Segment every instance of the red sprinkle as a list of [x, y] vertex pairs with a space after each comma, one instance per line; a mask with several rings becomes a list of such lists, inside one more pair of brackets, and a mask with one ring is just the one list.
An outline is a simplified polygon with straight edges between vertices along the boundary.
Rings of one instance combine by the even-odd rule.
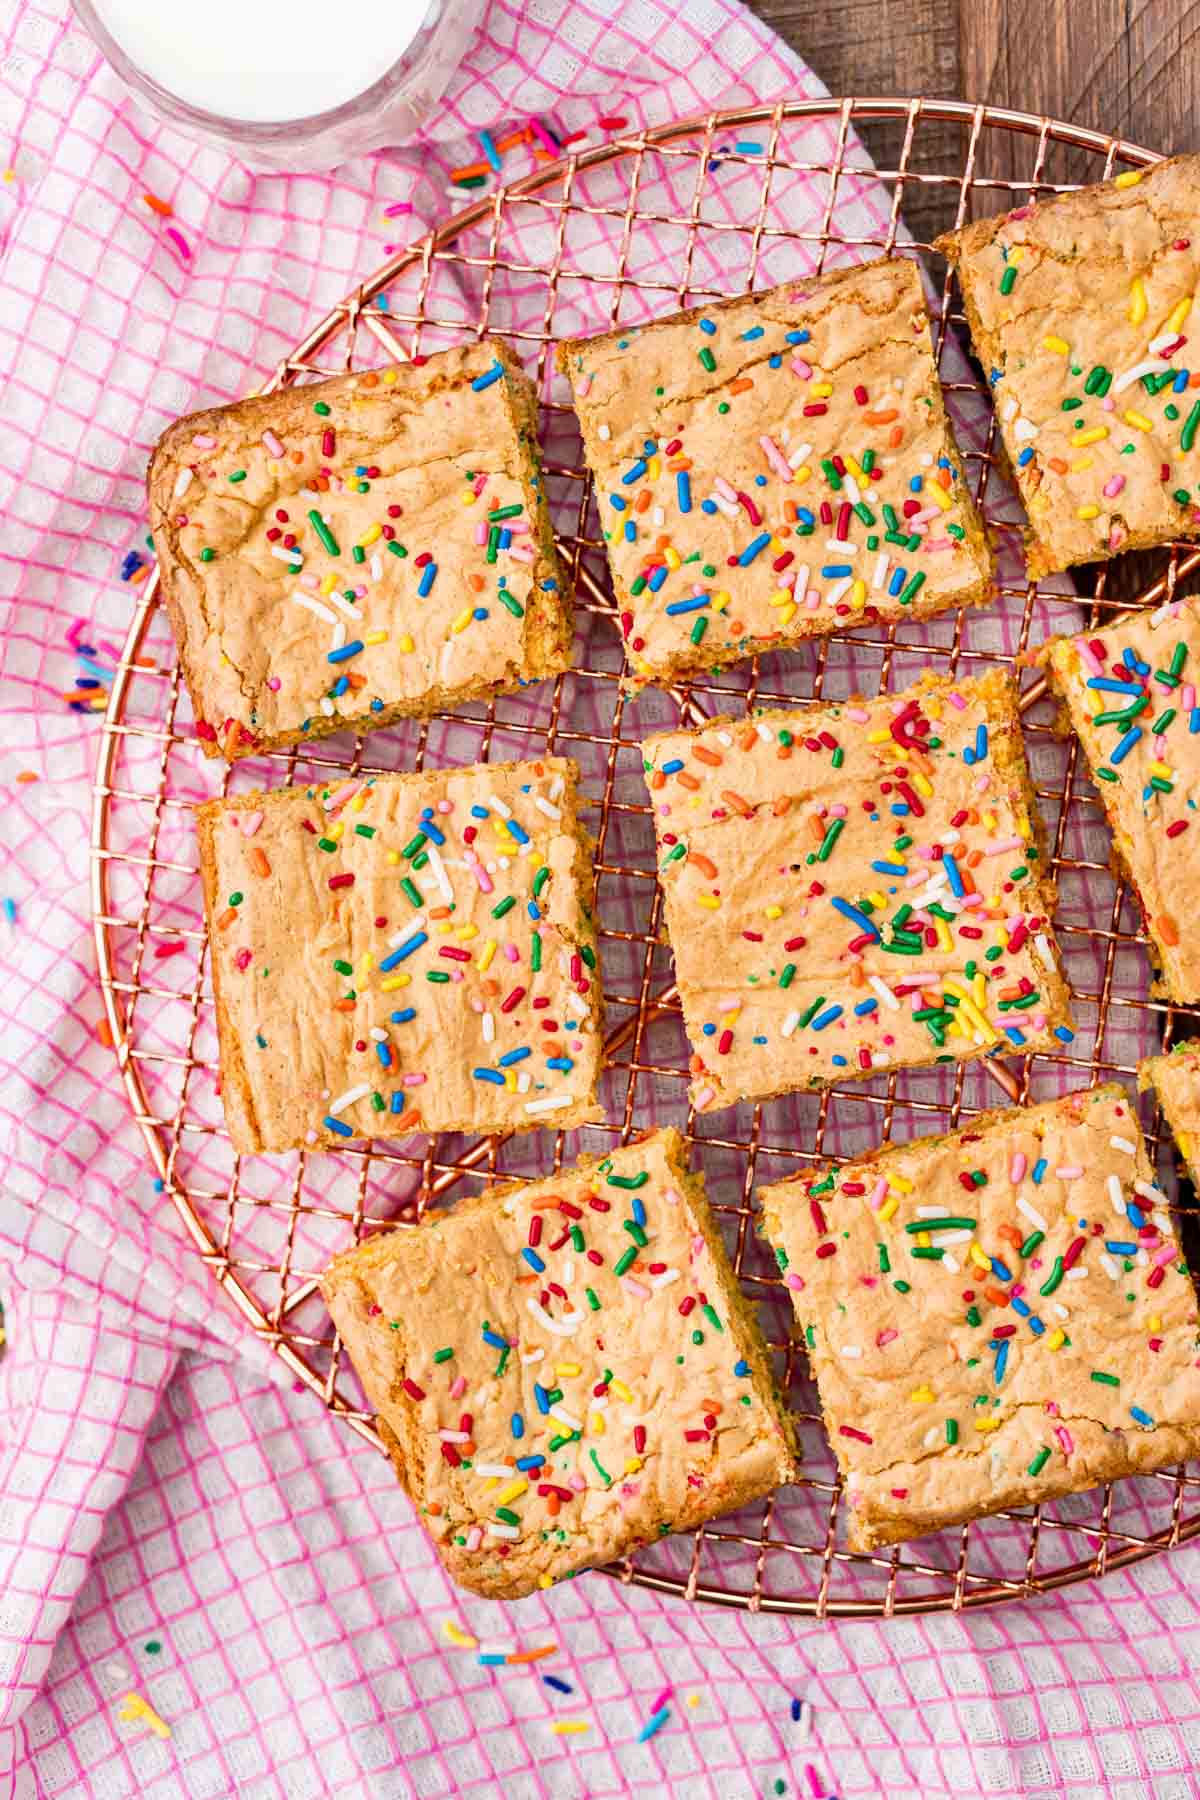
[[334, 890], [353, 886], [355, 881], [355, 874], [346, 872], [330, 877], [328, 881], [329, 888]]

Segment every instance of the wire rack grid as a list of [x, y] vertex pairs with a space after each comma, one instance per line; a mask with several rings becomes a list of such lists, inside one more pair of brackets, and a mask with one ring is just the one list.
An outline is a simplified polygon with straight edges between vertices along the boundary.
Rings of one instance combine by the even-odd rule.
[[[1156, 159], [1139, 147], [1046, 119], [957, 102], [860, 98], [750, 107], [634, 134], [549, 166], [482, 199], [379, 269], [315, 327], [273, 374], [265, 389], [417, 355], [492, 329], [513, 341], [541, 386], [548, 491], [580, 604], [575, 669], [522, 695], [377, 733], [250, 758], [227, 770], [201, 759], [154, 580], [147, 584], [115, 678], [98, 757], [93, 818], [93, 904], [100, 979], [121, 1075], [156, 1168], [200, 1258], [246, 1320], [353, 1431], [379, 1441], [315, 1286], [332, 1251], [497, 1176], [537, 1176], [668, 1120], [689, 1133], [745, 1288], [755, 1299], [800, 1425], [803, 1457], [793, 1484], [761, 1505], [685, 1537], [662, 1540], [609, 1571], [620, 1580], [751, 1610], [855, 1617], [986, 1606], [1103, 1574], [1200, 1534], [1200, 1477], [1180, 1469], [988, 1520], [869, 1556], [846, 1551], [840, 1487], [776, 1271], [755, 1234], [755, 1188], [815, 1159], [847, 1157], [876, 1142], [954, 1128], [1004, 1092], [1013, 1102], [1132, 1073], [1138, 1057], [1176, 1035], [1175, 1009], [1150, 997], [1145, 940], [1131, 897], [1109, 874], [1107, 828], [1074, 744], [1056, 737], [1040, 681], [1026, 682], [1026, 740], [1060, 894], [1057, 928], [1074, 994], [1079, 1035], [1060, 1055], [886, 1077], [699, 1118], [686, 1105], [687, 1051], [664, 940], [638, 743], [651, 730], [724, 712], [900, 686], [927, 664], [952, 673], [1015, 661], [1053, 629], [1075, 629], [1175, 593], [1200, 564], [1200, 552], [1182, 545], [1163, 551], [1118, 598], [1104, 569], [1088, 581], [1086, 601], [1025, 578], [1012, 500], [978, 373], [970, 366], [948, 272], [935, 258], [932, 311], [940, 365], [974, 488], [1002, 550], [998, 604], [901, 630], [868, 627], [630, 701], [622, 687], [623, 652], [604, 572], [602, 536], [570, 409], [552, 368], [555, 339], [664, 314], [686, 305], [881, 253], [915, 250], [901, 223], [906, 194], [934, 189], [951, 224]], [[189, 807], [212, 792], [545, 753], [578, 758], [594, 836], [607, 1046], [604, 1125], [507, 1139], [420, 1138], [351, 1148], [337, 1155], [237, 1158], [223, 1130], [212, 997]], [[871, 167], [858, 140], [865, 128], [884, 165]], [[960, 144], [956, 167], [944, 162], [948, 125]], [[922, 135], [937, 129], [934, 167]], [[1159, 1120], [1145, 1115], [1160, 1156]]]

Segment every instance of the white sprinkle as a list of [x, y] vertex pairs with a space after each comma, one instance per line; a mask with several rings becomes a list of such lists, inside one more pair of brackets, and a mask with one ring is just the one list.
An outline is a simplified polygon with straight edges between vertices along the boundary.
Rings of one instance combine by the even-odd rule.
[[1016, 1202], [1017, 1210], [1031, 1223], [1045, 1235], [1049, 1229], [1047, 1221], [1033, 1206], [1024, 1195], [1019, 1195]]
[[491, 1536], [511, 1540], [517, 1539], [520, 1535], [518, 1527], [500, 1522], [488, 1521], [487, 1530]]
[[1167, 1200], [1165, 1193], [1155, 1185], [1142, 1179], [1137, 1179], [1134, 1183], [1134, 1189], [1137, 1194], [1154, 1204], [1165, 1205]]
[[527, 1366], [543, 1361], [546, 1353], [544, 1347], [538, 1347], [534, 1350], [521, 1353], [520, 1360], [522, 1364]]
[[854, 1345], [840, 1346], [840, 1354], [844, 1357], [855, 1359], [861, 1358], [862, 1354], [862, 1350], [860, 1346]]
[[940, 1428], [934, 1426], [927, 1431], [924, 1437], [923, 1442], [925, 1448], [930, 1449], [934, 1448], [938, 1443], [942, 1436], [942, 1432]]
[[331, 638], [330, 648], [335, 651], [343, 647], [346, 641], [346, 626], [344, 620], [335, 618]]
[[504, 1479], [512, 1475], [513, 1471], [507, 1464], [484, 1461], [476, 1461], [473, 1465], [473, 1473], [483, 1477]]
[[376, 1042], [387, 1042], [388, 1033], [382, 1028], [377, 1026], [372, 1026], [369, 1031], [369, 1036]]
[[1015, 397], [1009, 397], [1004, 403], [1002, 410], [1002, 416], [1005, 422], [1011, 421], [1019, 409], [1019, 403]]
[[527, 1069], [523, 1069], [518, 1073], [517, 1084], [517, 1091], [522, 1094], [529, 1092], [532, 1085], [532, 1077]]
[[549, 1416], [565, 1426], [569, 1430], [582, 1430], [583, 1421], [560, 1406], [556, 1405], [550, 1409]]
[[1151, 357], [1136, 364], [1114, 377], [1109, 390], [1112, 395], [1119, 395], [1145, 375], [1159, 370], [1159, 361], [1155, 358]]
[[330, 717], [334, 716], [335, 709], [333, 701], [328, 696], [323, 696], [320, 701], [321, 711], [325, 716]]
[[780, 1035], [785, 1038], [790, 1037], [795, 1031], [798, 1026], [801, 1015], [799, 1009], [788, 1012], [780, 1029]]
[[561, 775], [556, 775], [553, 780], [549, 792], [549, 796], [551, 800], [557, 802], [562, 796], [565, 791], [565, 778]]
[[1035, 945], [1044, 963], [1051, 968], [1055, 966], [1054, 952], [1048, 938], [1042, 933], [1037, 933], [1034, 939]]
[[875, 975], [869, 975], [867, 980], [885, 1006], [894, 1011], [900, 1011], [900, 1001], [883, 980]]
[[348, 617], [357, 621], [362, 619], [363, 615], [359, 608], [347, 600], [335, 590], [331, 590], [327, 596], [330, 602]]
[[788, 461], [793, 468], [798, 467], [803, 464], [812, 453], [813, 445], [808, 442], [804, 442], [788, 450]]
[[573, 1336], [582, 1318], [582, 1314], [576, 1309], [559, 1319], [552, 1318], [535, 1299], [527, 1298], [526, 1303], [527, 1308], [537, 1323], [554, 1335], [564, 1337]]
[[1120, 1179], [1114, 1174], [1110, 1174], [1107, 1179], [1107, 1189], [1111, 1203], [1115, 1211], [1124, 1216], [1126, 1211], [1124, 1196]]
[[347, 1090], [335, 1100], [329, 1103], [326, 1111], [333, 1116], [338, 1116], [349, 1107], [368, 1095], [371, 1091], [370, 1083], [361, 1083]]
[[536, 796], [534, 802], [535, 807], [551, 820], [561, 820], [561, 809], [555, 806], [547, 799], [541, 796]]
[[1113, 1258], [1106, 1252], [1102, 1252], [1099, 1258], [1101, 1265], [1109, 1276], [1115, 1281], [1121, 1277], [1121, 1270]]
[[299, 592], [291, 594], [290, 598], [294, 603], [304, 608], [328, 623], [334, 625], [337, 621], [336, 614], [322, 603]]
[[[517, 1646], [515, 1640], [489, 1640], [480, 1642], [477, 1647], [479, 1654], [489, 1654], [506, 1655], [516, 1653]], [[508, 1469], [506, 1473], [512, 1473]]]
[[768, 743], [772, 741], [772, 733], [771, 728], [762, 720], [756, 722], [756, 732], [760, 741]]
[[1039, 428], [1034, 422], [1027, 418], [1022, 417], [1017, 420], [1013, 427], [1013, 435], [1018, 440], [1035, 438], [1039, 433]]
[[1151, 1216], [1152, 1221], [1164, 1236], [1168, 1237], [1172, 1235], [1173, 1227], [1171, 1220], [1165, 1213], [1156, 1210]]
[[884, 586], [889, 565], [889, 556], [881, 551], [877, 558], [872, 579], [872, 588], [879, 591]]
[[372, 581], [377, 583], [381, 580], [383, 571], [382, 560], [378, 553], [373, 554], [369, 565]]
[[856, 554], [857, 547], [854, 543], [836, 538], [826, 540], [826, 549], [830, 552]]
[[657, 527], [662, 527], [665, 523], [665, 509], [661, 506], [654, 506], [651, 512], [651, 517], [653, 524]]
[[833, 607], [839, 604], [852, 585], [854, 577], [846, 576], [835, 582], [833, 587], [828, 590], [824, 597], [826, 604]]
[[286, 563], [294, 570], [298, 569], [302, 566], [303, 558], [301, 553], [297, 550], [291, 550], [273, 544], [270, 548], [272, 556]]
[[512, 809], [508, 807], [506, 803], [491, 794], [483, 794], [482, 799], [483, 803], [487, 805], [502, 818], [506, 820], [513, 818]]
[[194, 470], [190, 467], [183, 467], [178, 472], [173, 490], [173, 498], [178, 499], [186, 492], [193, 478]]
[[607, 423], [601, 423], [597, 429], [597, 435], [601, 441], [608, 442], [611, 436], [611, 430]]
[[843, 489], [849, 502], [853, 506], [860, 504], [862, 497], [855, 480], [847, 474], [843, 479]]
[[941, 1265], [943, 1270], [947, 1270], [953, 1274], [960, 1272], [961, 1266], [959, 1262], [948, 1252], [943, 1256]]
[[429, 841], [424, 848], [430, 866], [433, 871], [435, 879], [444, 900], [448, 903], [452, 903], [454, 899], [454, 892], [445, 868], [444, 862], [436, 845]]
[[482, 1033], [483, 1041], [490, 1044], [495, 1041], [496, 1029], [494, 1014], [487, 1010], [482, 1016]]
[[658, 1275], [651, 1278], [649, 1284], [654, 1291], [673, 1283], [681, 1276], [678, 1268], [668, 1268]]
[[440, 1429], [438, 1433], [440, 1441], [451, 1443], [464, 1443], [470, 1441], [469, 1433], [446, 1429]]
[[1071, 1280], [1078, 1280], [1086, 1278], [1089, 1273], [1088, 1268], [1080, 1264], [1076, 1264], [1070, 1269], [1066, 1271], [1066, 1279]]
[[524, 1110], [530, 1114], [540, 1113], [563, 1108], [571, 1105], [574, 1097], [569, 1094], [558, 1094], [531, 1101], [526, 1103]]
[[1070, 1318], [1069, 1310], [1058, 1301], [1050, 1301], [1048, 1304], [1051, 1312], [1057, 1317], [1061, 1319], [1066, 1320]]

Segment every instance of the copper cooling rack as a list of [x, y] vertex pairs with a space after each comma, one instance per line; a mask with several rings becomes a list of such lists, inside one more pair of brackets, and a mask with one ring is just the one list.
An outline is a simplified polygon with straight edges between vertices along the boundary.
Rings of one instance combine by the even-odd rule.
[[[1003, 549], [998, 606], [904, 630], [866, 629], [631, 703], [621, 692], [621, 645], [605, 583], [599, 526], [569, 411], [551, 373], [554, 339], [837, 263], [905, 248], [904, 206], [940, 204], [948, 225], [1156, 159], [1138, 147], [1042, 118], [955, 102], [858, 98], [748, 108], [635, 134], [558, 162], [478, 201], [377, 271], [322, 320], [272, 375], [268, 388], [431, 350], [491, 328], [508, 334], [542, 385], [549, 490], [581, 603], [577, 669], [516, 698], [362, 739], [338, 739], [222, 769], [199, 758], [173, 649], [151, 581], [128, 634], [105, 722], [94, 789], [93, 886], [96, 942], [107, 1015], [127, 1093], [157, 1170], [199, 1256], [247, 1321], [352, 1430], [373, 1441], [373, 1427], [314, 1285], [327, 1256], [360, 1234], [501, 1175], [543, 1173], [667, 1119], [690, 1133], [746, 1288], [756, 1298], [800, 1421], [804, 1458], [795, 1483], [768, 1502], [687, 1537], [666, 1539], [610, 1572], [620, 1579], [719, 1603], [798, 1614], [862, 1616], [985, 1606], [1103, 1574], [1200, 1534], [1200, 1476], [1180, 1470], [995, 1518], [871, 1556], [847, 1553], [837, 1477], [777, 1280], [755, 1234], [755, 1188], [812, 1158], [953, 1127], [996, 1100], [996, 1080], [1013, 1101], [1132, 1074], [1137, 1058], [1179, 1032], [1173, 1008], [1148, 998], [1148, 965], [1137, 910], [1107, 871], [1108, 840], [1097, 798], [1070, 745], [1056, 738], [1039, 684], [1026, 675], [1026, 736], [1060, 890], [1058, 929], [1076, 999], [1077, 1039], [1061, 1053], [993, 1067], [906, 1074], [697, 1119], [686, 1106], [686, 1050], [665, 947], [637, 743], [649, 729], [722, 711], [901, 684], [924, 664], [966, 673], [1015, 658], [1053, 629], [1075, 629], [1174, 593], [1200, 563], [1183, 545], [1135, 572], [1085, 574], [1082, 603], [1026, 582], [983, 385], [964, 355], [961, 315], [942, 262], [929, 258], [942, 375], [960, 422], [970, 477]], [[608, 1051], [605, 1125], [511, 1140], [416, 1139], [319, 1156], [236, 1158], [225, 1136], [219, 1101], [212, 1001], [188, 804], [217, 790], [553, 751], [579, 759], [595, 832]], [[858, 133], [867, 134], [881, 165], [868, 167]], [[1156, 1116], [1145, 1121], [1163, 1158]]]

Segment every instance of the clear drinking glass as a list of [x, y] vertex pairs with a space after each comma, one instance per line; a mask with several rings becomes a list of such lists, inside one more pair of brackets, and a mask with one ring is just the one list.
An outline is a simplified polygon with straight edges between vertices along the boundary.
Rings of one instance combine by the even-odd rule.
[[254, 168], [299, 172], [317, 170], [405, 139], [429, 119], [483, 14], [483, 0], [336, 0], [207, 0], [193, 9], [169, 0], [71, 0], [77, 16], [112, 67], [149, 110], [193, 138], [219, 145]]

